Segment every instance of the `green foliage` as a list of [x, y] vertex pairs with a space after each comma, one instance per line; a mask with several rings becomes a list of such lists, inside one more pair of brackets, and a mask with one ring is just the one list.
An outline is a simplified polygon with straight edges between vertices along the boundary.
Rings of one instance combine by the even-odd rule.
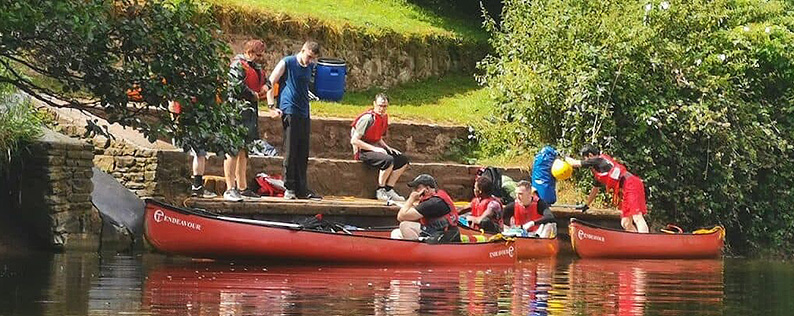
[[[514, 137], [527, 140], [523, 147], [546, 143], [572, 151], [588, 143], [596, 144], [626, 163], [631, 171], [642, 176], [650, 190], [651, 217], [658, 223], [676, 222], [690, 227], [718, 223], [727, 226], [729, 242], [739, 251], [790, 254], [794, 242], [794, 196], [791, 191], [794, 180], [794, 84], [794, 6], [791, 2], [754, 0], [637, 1], [544, 0], [534, 1], [506, 0], [501, 24], [489, 23], [495, 54], [484, 59], [479, 66], [486, 73], [479, 79], [487, 85], [498, 104], [499, 122], [493, 129], [502, 129], [501, 124], [515, 124], [521, 130]], [[507, 147], [510, 138], [489, 137], [490, 130], [482, 137], [499, 145], [490, 145], [492, 154], [498, 154], [499, 146]]]
[[[141, 131], [152, 141], [162, 136], [179, 138], [187, 146], [200, 146], [213, 151], [240, 147], [242, 143], [241, 130], [229, 123], [239, 115], [232, 105], [216, 101], [225, 95], [228, 47], [219, 37], [220, 31], [205, 7], [189, 0], [178, 1], [46, 0], [0, 1], [0, 56], [1, 82], [10, 84], [49, 105], [82, 109], [101, 107], [107, 114], [109, 122], [132, 127]], [[182, 103], [183, 113], [175, 121], [166, 109], [169, 99]], [[143, 113], [157, 113], [159, 120], [142, 120]], [[73, 97], [77, 90], [89, 98]], [[46, 79], [30, 80], [26, 74]], [[93, 132], [102, 132], [97, 126], [91, 126]], [[56, 82], [51, 85], [42, 85], [48, 80]]]
[[41, 135], [41, 127], [43, 126], [44, 116], [34, 108], [29, 100], [25, 100], [19, 94], [10, 94], [13, 92], [8, 85], [0, 85], [0, 175], [8, 166], [10, 161], [19, 154], [19, 150], [22, 145], [31, 141]]

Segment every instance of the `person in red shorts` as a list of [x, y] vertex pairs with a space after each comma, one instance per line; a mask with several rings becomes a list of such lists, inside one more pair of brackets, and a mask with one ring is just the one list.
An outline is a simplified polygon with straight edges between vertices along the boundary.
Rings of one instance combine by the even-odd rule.
[[[621, 226], [628, 231], [643, 233], [648, 233], [649, 229], [643, 215], [647, 213], [645, 191], [642, 179], [631, 173], [620, 163], [608, 155], [601, 153], [599, 149], [590, 145], [585, 145], [580, 152], [583, 160], [576, 160], [567, 156], [566, 161], [573, 167], [587, 167], [591, 169], [596, 181], [604, 185], [608, 193], [612, 193], [612, 203], [621, 209]], [[599, 192], [599, 187], [594, 185], [582, 210], [586, 211]]]

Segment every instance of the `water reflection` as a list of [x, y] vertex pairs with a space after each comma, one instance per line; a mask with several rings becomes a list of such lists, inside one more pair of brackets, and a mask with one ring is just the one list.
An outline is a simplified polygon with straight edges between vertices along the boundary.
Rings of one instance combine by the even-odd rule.
[[737, 259], [715, 260], [583, 260], [567, 258], [530, 261], [508, 266], [406, 267], [281, 266], [219, 262], [206, 262], [148, 254], [130, 255], [103, 255], [80, 253], [10, 258], [0, 257], [0, 315], [261, 315], [621, 315], [788, 314], [794, 307], [790, 298], [794, 292], [794, 264]]

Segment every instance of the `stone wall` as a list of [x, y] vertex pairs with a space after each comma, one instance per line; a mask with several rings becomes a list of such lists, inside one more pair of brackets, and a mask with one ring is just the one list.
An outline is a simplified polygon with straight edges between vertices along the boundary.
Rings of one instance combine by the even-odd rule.
[[477, 62], [482, 59], [489, 50], [487, 43], [439, 35], [407, 35], [389, 31], [374, 32], [365, 28], [349, 26], [342, 28], [332, 26], [310, 18], [295, 18], [282, 14], [276, 15], [266, 11], [254, 11], [229, 5], [214, 7], [214, 13], [235, 53], [241, 53], [244, 42], [252, 38], [262, 39], [267, 47], [267, 55], [266, 70], [272, 70], [281, 58], [298, 52], [306, 39], [313, 39], [322, 46], [321, 56], [339, 58], [347, 62], [346, 90], [356, 91], [374, 87], [384, 88], [411, 81], [432, 77], [437, 77], [452, 72], [472, 73]]
[[[444, 156], [450, 149], [453, 140], [466, 139], [468, 132], [467, 128], [462, 126], [444, 126], [402, 123], [391, 123], [385, 140], [389, 145], [402, 151], [414, 162], [442, 162]], [[350, 142], [351, 119], [314, 119], [311, 123], [311, 134], [310, 157], [342, 159], [352, 159], [352, 149]], [[260, 116], [259, 121], [260, 135], [271, 144], [275, 146], [281, 154], [283, 141], [282, 136], [282, 127], [280, 119], [276, 119]]]
[[91, 201], [93, 167], [93, 146], [89, 144], [64, 136], [46, 129], [44, 135], [37, 141], [28, 146], [28, 152], [20, 159], [23, 163], [15, 170], [19, 175], [19, 207], [11, 210], [13, 219], [18, 219], [25, 227], [30, 239], [40, 246], [62, 248], [90, 248], [97, 249], [101, 220]]

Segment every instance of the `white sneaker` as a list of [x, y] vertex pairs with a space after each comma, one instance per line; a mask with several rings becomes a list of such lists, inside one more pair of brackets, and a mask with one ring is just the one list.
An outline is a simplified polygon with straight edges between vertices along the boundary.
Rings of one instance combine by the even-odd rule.
[[236, 189], [230, 189], [226, 191], [225, 191], [223, 195], [224, 199], [228, 201], [238, 202], [243, 200], [243, 198], [240, 194]]
[[292, 190], [285, 190], [283, 197], [284, 199], [291, 200], [297, 199], [297, 197], [294, 191]]
[[393, 189], [386, 192], [391, 199], [393, 201], [397, 201], [402, 202], [406, 200], [403, 196], [400, 195]]
[[376, 199], [383, 201], [387, 201], [393, 198], [389, 195], [389, 193], [384, 189], [386, 188], [380, 188], [376, 190]]

